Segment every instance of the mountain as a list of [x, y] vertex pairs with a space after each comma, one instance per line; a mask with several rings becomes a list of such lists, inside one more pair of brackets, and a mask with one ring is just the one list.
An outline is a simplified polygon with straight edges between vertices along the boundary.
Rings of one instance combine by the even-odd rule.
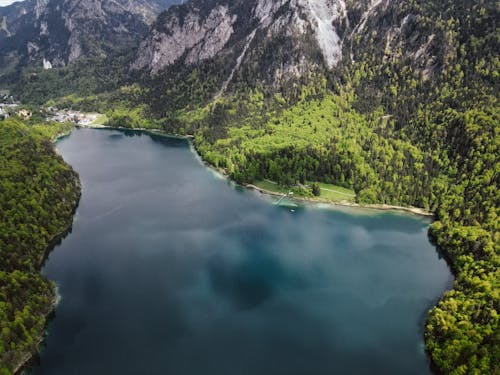
[[135, 45], [147, 33], [149, 26], [160, 12], [170, 6], [173, 0], [142, 0], [138, 1], [122, 0], [28, 0], [0, 8], [0, 67], [5, 73], [21, 66], [32, 65], [47, 68], [64, 66], [82, 57], [95, 56], [105, 56]]
[[[338, 30], [345, 27], [345, 3], [333, 0], [323, 2], [258, 0], [250, 1], [204, 1], [200, 0], [174, 7], [161, 15], [156, 23], [150, 36], [142, 43], [139, 55], [133, 66], [134, 69], [146, 69], [155, 74], [177, 62], [185, 64], [197, 64], [210, 59], [225, 56], [234, 56], [233, 66], [242, 65], [249, 61], [251, 53], [258, 49], [268, 49], [274, 45], [274, 62], [283, 63], [282, 71], [299, 74], [322, 63], [319, 53], [323, 53], [324, 63], [330, 67], [335, 66], [341, 58], [342, 33]], [[279, 72], [268, 72], [275, 76]]]
[[438, 45], [442, 51], [446, 49], [446, 41], [440, 36], [427, 33], [415, 21], [419, 14], [411, 14], [411, 8], [398, 1], [381, 0], [377, 1], [311, 0], [252, 0], [248, 1], [210, 0], [195, 0], [183, 5], [174, 6], [162, 14], [155, 23], [150, 34], [142, 43], [131, 69], [150, 73], [154, 76], [180, 65], [187, 67], [199, 65], [209, 61], [228, 73], [219, 90], [224, 91], [237, 75], [251, 76], [253, 82], [276, 85], [281, 82], [302, 77], [315, 72], [325, 73], [357, 60], [366, 48], [366, 44], [383, 41], [385, 45], [381, 48], [388, 56], [402, 54], [411, 61], [411, 65], [420, 70], [427, 77], [439, 66]]
[[135, 61], [132, 66], [132, 70], [146, 72], [154, 76], [170, 70], [178, 70], [180, 65], [188, 69], [193, 66], [211, 63], [215, 67], [211, 70], [219, 72], [219, 86], [213, 90], [222, 92], [240, 75], [250, 77], [253, 85], [259, 82], [276, 85], [291, 78], [300, 78], [312, 72], [321, 72], [336, 67], [342, 59], [343, 45], [347, 32], [347, 12], [345, 2], [336, 0], [318, 1], [294, 0], [206, 1], [196, 0], [183, 5], [174, 6], [162, 14], [155, 23], [149, 36], [142, 43]]
[[16, 34], [19, 30], [25, 26], [22, 21], [27, 21], [27, 18], [23, 17], [30, 11], [31, 11], [32, 5], [25, 2], [16, 2], [8, 6], [4, 7], [0, 7], [0, 41], [10, 37], [14, 34]]

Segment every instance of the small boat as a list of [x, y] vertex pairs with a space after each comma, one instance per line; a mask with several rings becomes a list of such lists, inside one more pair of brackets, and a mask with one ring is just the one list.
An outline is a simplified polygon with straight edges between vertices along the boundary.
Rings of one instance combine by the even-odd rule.
[[299, 207], [297, 204], [290, 200], [286, 199], [282, 199], [274, 204], [280, 207], [283, 207], [291, 209], [294, 209]]

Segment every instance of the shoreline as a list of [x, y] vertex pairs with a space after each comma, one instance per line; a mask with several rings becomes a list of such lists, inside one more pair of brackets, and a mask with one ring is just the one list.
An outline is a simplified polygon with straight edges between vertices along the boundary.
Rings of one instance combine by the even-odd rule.
[[54, 286], [54, 295], [51, 302], [50, 306], [48, 310], [44, 315], [45, 320], [46, 320], [43, 333], [36, 341], [34, 345], [37, 351], [33, 352], [26, 352], [22, 357], [19, 364], [14, 368], [13, 373], [15, 375], [22, 374], [23, 371], [31, 367], [31, 365], [38, 355], [39, 355], [41, 346], [44, 342], [46, 338], [46, 332], [49, 321], [51, 316], [55, 313], [55, 309], [60, 301], [60, 297], [57, 290], [57, 286], [51, 281], [50, 281]]
[[[46, 279], [53, 285], [53, 296], [51, 302], [47, 307], [47, 311], [43, 314], [45, 319], [44, 329], [42, 333], [37, 339], [34, 346], [36, 350], [31, 352], [26, 352], [19, 360], [19, 364], [16, 365], [13, 370], [13, 374], [16, 375], [22, 374], [23, 371], [31, 367], [31, 364], [39, 354], [41, 345], [43, 344], [46, 338], [48, 325], [50, 318], [55, 312], [55, 310], [61, 298], [56, 284], [51, 280]], [[48, 242], [47, 248], [40, 258], [38, 266], [38, 271], [40, 274], [46, 260], [57, 245], [71, 232], [76, 211], [79, 205], [79, 202], [81, 198], [81, 182], [78, 174], [75, 170], [75, 185], [80, 191], [76, 200], [69, 220], [65, 228], [51, 237]], [[58, 140], [70, 135], [73, 129], [57, 135], [51, 139], [54, 153], [60, 156], [60, 154], [55, 146]]]
[[[430, 218], [436, 217], [433, 213], [421, 208], [400, 206], [381, 204], [362, 204], [345, 201], [341, 201], [335, 202], [324, 200], [320, 198], [294, 197], [291, 200], [312, 204], [322, 205], [333, 208], [344, 207], [377, 211], [389, 211], [409, 213], [410, 214]], [[241, 185], [250, 190], [254, 190], [266, 195], [277, 196], [281, 197], [283, 194], [261, 188], [252, 184]]]
[[[229, 176], [223, 169], [217, 168], [205, 161], [193, 143], [194, 135], [184, 135], [170, 134], [160, 129], [135, 128], [117, 127], [112, 127], [105, 125], [89, 125], [76, 125], [77, 128], [99, 129], [126, 130], [139, 131], [155, 135], [163, 136], [176, 139], [182, 139], [186, 140], [190, 143], [190, 147], [202, 164], [218, 174], [222, 177], [234, 184], [249, 190], [256, 191], [262, 194], [270, 196], [276, 196], [283, 197], [282, 193], [261, 188], [252, 184], [239, 184], [232, 180]], [[308, 204], [321, 204], [333, 209], [343, 207], [365, 209], [375, 211], [386, 211], [401, 212], [427, 218], [435, 218], [435, 214], [422, 208], [409, 206], [402, 206], [382, 204], [363, 204], [345, 201], [340, 201], [334, 202], [322, 199], [319, 197], [310, 198], [306, 197], [293, 197], [292, 200]], [[61, 138], [67, 136], [62, 134]]]
[[[358, 209], [364, 209], [374, 211], [386, 211], [401, 212], [427, 218], [435, 218], [435, 214], [422, 208], [407, 206], [400, 206], [381, 204], [362, 204], [345, 201], [334, 202], [325, 200], [318, 197], [313, 198], [303, 197], [293, 197], [291, 200], [313, 205], [323, 205], [327, 208], [337, 209], [343, 207]], [[269, 190], [261, 188], [252, 184], [239, 184], [232, 180], [223, 169], [214, 167], [214, 166], [206, 162], [199, 153], [192, 141], [192, 136], [183, 138], [190, 142], [191, 149], [202, 164], [223, 178], [235, 185], [252, 191], [256, 191], [264, 195], [278, 197], [282, 197], [283, 193]], [[169, 136], [167, 133], [163, 132], [164, 136]]]
[[[172, 134], [168, 133], [161, 129], [153, 128], [131, 128], [125, 127], [119, 126], [121, 127], [115, 127], [104, 125], [94, 125], [90, 124], [88, 125], [74, 125], [75, 128], [95, 129], [99, 130], [100, 129], [128, 131], [135, 131], [147, 133], [160, 136], [164, 136], [169, 138], [190, 140], [194, 139], [194, 135], [184, 135]], [[66, 135], [62, 135], [60, 138], [64, 137]]]

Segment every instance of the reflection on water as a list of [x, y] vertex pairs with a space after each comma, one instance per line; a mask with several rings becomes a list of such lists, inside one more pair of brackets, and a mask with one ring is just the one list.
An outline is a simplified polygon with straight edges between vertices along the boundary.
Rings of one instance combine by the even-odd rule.
[[399, 214], [352, 215], [347, 212], [304, 208], [294, 212], [274, 206], [253, 192], [234, 188], [227, 181], [218, 179], [195, 159], [186, 141], [131, 132], [81, 129], [59, 143], [58, 147], [65, 158], [81, 174], [83, 194], [72, 232], [51, 255], [44, 272], [59, 284], [62, 300], [50, 325], [46, 346], [35, 374], [319, 374], [430, 374], [422, 343], [422, 329], [426, 311], [451, 283], [451, 274], [427, 239], [428, 221]]

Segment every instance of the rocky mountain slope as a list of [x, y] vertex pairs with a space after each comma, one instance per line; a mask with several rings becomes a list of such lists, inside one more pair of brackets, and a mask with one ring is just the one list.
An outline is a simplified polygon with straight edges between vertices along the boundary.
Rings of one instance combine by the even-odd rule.
[[25, 0], [0, 9], [0, 67], [7, 68], [11, 65], [16, 67], [29, 65], [42, 66], [47, 69], [66, 65], [84, 56], [94, 56], [105, 55], [115, 50], [136, 44], [147, 32], [149, 26], [160, 12], [168, 7], [173, 2], [169, 0], [141, 0], [137, 1], [125, 0]]
[[208, 62], [219, 65], [227, 73], [219, 88], [222, 93], [237, 75], [252, 76], [252, 80], [274, 85], [287, 80], [303, 77], [310, 73], [330, 71], [349, 64], [360, 58], [368, 46], [384, 44], [380, 49], [388, 58], [403, 55], [411, 61], [411, 65], [428, 77], [436, 69], [442, 56], [438, 56], [437, 46], [443, 46], [441, 36], [424, 33], [415, 21], [417, 14], [412, 14], [409, 6], [404, 6], [404, 2], [394, 0], [360, 1], [328, 0], [253, 0], [247, 1], [231, 0], [194, 0], [186, 4], [173, 7], [161, 15], [153, 26], [151, 33], [142, 43], [131, 69], [149, 73], [153, 76], [172, 69], [178, 70], [180, 66], [188, 68]]
[[273, 82], [278, 81], [285, 75], [299, 77], [310, 71], [336, 67], [342, 58], [342, 47], [347, 28], [346, 4], [341, 0], [314, 1], [300, 0], [203, 1], [196, 0], [183, 5], [174, 7], [159, 17], [150, 35], [142, 44], [137, 58], [132, 67], [136, 70], [145, 70], [154, 75], [179, 63], [187, 66], [199, 64], [209, 60], [217, 60], [232, 67], [228, 80], [251, 63], [262, 64], [262, 74], [260, 78]]

